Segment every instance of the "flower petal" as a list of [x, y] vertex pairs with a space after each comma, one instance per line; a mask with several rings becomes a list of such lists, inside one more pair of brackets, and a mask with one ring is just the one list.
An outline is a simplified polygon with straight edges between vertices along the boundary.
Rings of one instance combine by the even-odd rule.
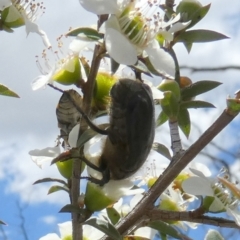
[[69, 221], [59, 224], [58, 225], [60, 233], [61, 239], [64, 239], [64, 237], [71, 236], [72, 236], [72, 222], [70, 221]]
[[38, 28], [40, 27], [35, 23], [29, 20], [25, 14], [21, 14], [23, 15], [26, 27], [26, 31], [27, 35], [27, 37], [30, 32], [34, 32], [38, 34], [42, 37], [43, 42], [46, 47], [49, 48], [51, 47], [51, 45], [46, 33], [42, 30]]
[[160, 48], [158, 44], [149, 44], [146, 49], [145, 49], [148, 55], [150, 61], [155, 69], [160, 73], [167, 77], [169, 77], [174, 78], [175, 74], [175, 64], [173, 59], [172, 56], [161, 48]]
[[48, 234], [40, 238], [39, 240], [61, 240], [61, 238], [59, 238], [59, 236], [57, 234], [53, 233], [49, 234]]
[[34, 79], [32, 83], [31, 82], [32, 88], [32, 90], [37, 90], [46, 86], [51, 80], [51, 78], [55, 70], [56, 69], [52, 69], [49, 73], [45, 75], [41, 75]]
[[107, 14], [113, 14], [117, 13], [119, 8], [117, 2], [117, 0], [79, 0], [80, 3], [82, 7], [88, 11], [89, 11], [98, 15]]
[[205, 178], [195, 177], [195, 176], [187, 179], [182, 183], [182, 187], [184, 191], [190, 194], [197, 195], [213, 196], [213, 191], [211, 187], [211, 183]]
[[189, 22], [181, 23], [180, 22], [173, 25], [169, 30], [170, 33], [173, 33], [181, 30], [187, 27], [191, 22], [190, 20]]
[[71, 131], [70, 131], [68, 139], [69, 145], [73, 148], [77, 147], [77, 142], [79, 134], [80, 124], [76, 124], [78, 125], [75, 125]]
[[77, 36], [69, 45], [69, 50], [70, 50], [75, 54], [79, 54], [80, 51], [84, 49], [87, 45], [93, 42], [93, 40], [88, 40], [90, 39], [86, 37], [84, 38], [81, 36]]
[[108, 28], [107, 27], [105, 36], [106, 48], [111, 58], [112, 58], [117, 62], [121, 64], [129, 65], [133, 65], [136, 64], [137, 60], [137, 51], [134, 46], [123, 34], [116, 30], [112, 28]]
[[43, 164], [44, 163], [48, 161], [50, 161], [54, 158], [57, 157], [60, 153], [60, 147], [58, 146], [56, 147], [48, 147], [40, 150], [38, 149], [33, 150], [29, 151], [29, 155], [30, 155], [33, 161], [36, 165], [37, 164], [41, 169]]

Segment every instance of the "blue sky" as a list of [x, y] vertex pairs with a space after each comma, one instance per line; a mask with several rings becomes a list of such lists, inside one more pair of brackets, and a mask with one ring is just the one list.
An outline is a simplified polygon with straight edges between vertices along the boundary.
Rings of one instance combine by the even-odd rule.
[[[1, 32], [0, 57], [0, 82], [17, 92], [21, 98], [16, 99], [1, 97], [0, 106], [0, 190], [0, 218], [9, 225], [3, 226], [0, 230], [0, 240], [5, 238], [1, 234], [4, 230], [8, 240], [23, 239], [19, 224], [21, 220], [20, 213], [21, 207], [29, 240], [36, 240], [40, 237], [50, 232], [57, 232], [57, 224], [70, 219], [68, 214], [57, 213], [61, 207], [68, 203], [67, 193], [57, 193], [47, 196], [48, 184], [31, 185], [34, 181], [48, 176], [61, 178], [55, 166], [45, 165], [43, 169], [39, 169], [31, 160], [28, 152], [33, 149], [54, 146], [54, 142], [59, 132], [55, 115], [55, 110], [60, 94], [49, 88], [33, 92], [31, 88], [31, 81], [40, 74], [35, 62], [35, 56], [40, 55], [44, 47], [40, 38], [35, 34], [30, 34], [27, 39], [24, 28], [19, 28], [12, 34]], [[185, 50], [179, 43], [175, 49], [181, 65], [202, 66], [239, 65], [240, 53], [240, 35], [239, 24], [240, 4], [238, 0], [229, 1], [225, 0], [219, 1], [213, 0], [211, 8], [206, 18], [195, 27], [218, 31], [229, 36], [231, 39], [205, 44], [195, 44], [190, 55]], [[87, 26], [94, 24], [96, 19], [93, 15], [84, 11], [77, 0], [61, 0], [44, 1], [46, 12], [38, 21], [40, 27], [46, 31], [52, 44], [56, 44], [55, 39], [63, 33], [67, 32], [70, 27]], [[191, 110], [191, 118], [199, 126], [202, 131], [208, 127], [225, 107], [225, 99], [228, 94], [233, 95], [236, 90], [240, 89], [239, 72], [235, 71], [230, 71], [211, 73], [205, 72], [192, 74], [186, 70], [183, 74], [188, 75], [193, 81], [213, 79], [224, 83], [212, 93], [210, 92], [198, 98], [212, 102], [217, 108], [207, 112], [196, 110]], [[239, 117], [224, 133], [216, 138], [216, 142], [227, 148], [236, 149], [236, 144], [239, 140], [239, 135], [235, 130], [240, 128], [237, 123]], [[167, 125], [158, 130], [160, 142], [170, 146]], [[198, 131], [193, 127], [188, 141], [183, 136], [183, 141], [188, 145], [195, 141], [199, 135]], [[231, 161], [232, 169], [235, 173], [239, 173], [239, 164]], [[206, 157], [200, 156], [195, 159], [204, 162], [209, 162]], [[207, 148], [215, 154], [220, 156], [220, 152], [213, 148]], [[193, 239], [202, 239], [201, 235], [194, 235]], [[203, 5], [211, 2], [203, 0]]]

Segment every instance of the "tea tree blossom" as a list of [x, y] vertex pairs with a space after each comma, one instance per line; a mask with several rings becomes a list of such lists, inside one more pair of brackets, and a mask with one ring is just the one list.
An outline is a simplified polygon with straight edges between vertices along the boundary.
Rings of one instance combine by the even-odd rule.
[[[32, 83], [32, 89], [37, 90], [44, 87], [49, 83], [58, 82], [64, 85], [70, 85], [78, 82], [81, 77], [81, 67], [79, 59], [79, 52], [77, 52], [69, 46], [68, 53], [64, 54], [62, 49], [63, 45], [60, 37], [58, 40], [58, 46], [59, 50], [54, 52], [53, 53], [52, 49], [47, 50], [43, 50], [41, 59], [37, 58], [37, 64], [39, 69], [42, 74], [35, 78]], [[51, 55], [53, 59], [49, 59], [49, 55]]]
[[213, 178], [207, 177], [201, 172], [197, 170], [193, 169], [190, 170], [197, 176], [190, 177], [182, 183], [182, 187], [184, 191], [190, 194], [204, 196], [210, 196], [214, 198], [213, 202], [211, 204], [207, 210], [211, 212], [216, 212], [223, 211], [225, 210], [228, 215], [232, 216], [235, 220], [236, 224], [240, 225], [240, 212], [238, 208], [239, 206], [239, 200], [238, 198], [234, 196], [234, 192], [231, 192], [220, 180]]
[[[58, 224], [60, 235], [59, 237], [56, 233], [51, 233], [44, 236], [39, 239], [40, 240], [72, 240], [72, 222], [70, 221], [65, 222], [60, 224]], [[83, 225], [83, 239], [85, 240], [100, 239], [102, 236], [103, 238], [104, 233], [100, 231], [95, 228], [88, 225]]]
[[[80, 0], [80, 4], [87, 10], [99, 15], [104, 14], [111, 14], [107, 21], [105, 23], [105, 42], [106, 48], [109, 54], [116, 62], [128, 65], [134, 65], [137, 61], [140, 55], [148, 56], [151, 63], [156, 70], [164, 75], [172, 77], [175, 76], [175, 65], [171, 56], [160, 47], [158, 42], [156, 39], [156, 35], [159, 31], [158, 22], [163, 21], [160, 17], [158, 11], [159, 9], [157, 0], [156, 2], [146, 1], [142, 2], [137, 0], [133, 1], [127, 0], [120, 1], [104, 0], [100, 1], [88, 0]], [[164, 27], [171, 25], [173, 21], [165, 24]]]
[[42, 3], [36, 3], [35, 1], [17, 0], [5, 0], [0, 2], [0, 10], [2, 11], [1, 15], [1, 19], [4, 26], [10, 29], [13, 28], [19, 27], [25, 25], [27, 36], [30, 32], [34, 32], [40, 35], [46, 47], [49, 48], [51, 45], [47, 36], [45, 32], [39, 28], [39, 27], [35, 22], [44, 12], [45, 9]]

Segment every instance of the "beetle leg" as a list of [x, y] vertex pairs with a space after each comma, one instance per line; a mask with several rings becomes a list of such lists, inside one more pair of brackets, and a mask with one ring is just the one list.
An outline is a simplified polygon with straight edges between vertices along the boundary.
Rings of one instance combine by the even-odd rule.
[[76, 109], [80, 112], [82, 116], [85, 120], [91, 129], [103, 135], [108, 135], [108, 130], [101, 129], [93, 123], [81, 108], [82, 107], [78, 106], [72, 97], [69, 93], [70, 92], [65, 91], [66, 95], [73, 104]]

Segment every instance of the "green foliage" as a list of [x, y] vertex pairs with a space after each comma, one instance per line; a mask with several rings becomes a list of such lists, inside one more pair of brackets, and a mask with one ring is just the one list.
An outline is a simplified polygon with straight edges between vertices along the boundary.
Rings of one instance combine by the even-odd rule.
[[84, 224], [92, 226], [103, 232], [113, 239], [114, 240], [122, 240], [122, 238], [121, 236], [115, 227], [109, 222], [108, 221], [96, 218], [92, 218], [83, 223]]
[[179, 232], [171, 225], [165, 222], [158, 220], [156, 221], [151, 221], [148, 225], [148, 227], [150, 227], [154, 229], [159, 231], [162, 235], [163, 234], [167, 235], [176, 239], [184, 239], [181, 236], [180, 232]]
[[167, 121], [168, 119], [168, 117], [164, 111], [161, 111], [157, 119], [156, 123], [156, 127], [157, 127], [161, 125]]
[[6, 96], [19, 98], [19, 96], [14, 92], [7, 87], [1, 84], [0, 85], [0, 95]]
[[70, 30], [67, 34], [66, 32], [66, 36], [72, 36], [74, 37], [79, 35], [80, 34], [87, 37], [90, 40], [97, 41], [103, 38], [103, 35], [101, 34], [96, 30], [92, 28], [86, 27], [81, 27], [79, 28], [74, 29]]
[[164, 145], [159, 143], [155, 142], [152, 147], [152, 149], [165, 157], [170, 160], [171, 160], [171, 155], [168, 148]]
[[112, 207], [110, 207], [106, 208], [106, 209], [108, 217], [113, 225], [116, 225], [120, 219], [120, 215], [116, 209]]
[[187, 109], [181, 108], [180, 108], [178, 116], [178, 123], [180, 128], [186, 137], [188, 138], [190, 133], [191, 127], [191, 125], [189, 113]]
[[215, 81], [206, 80], [203, 80], [196, 82], [182, 89], [181, 93], [182, 101], [187, 101], [192, 98], [196, 96], [209, 91], [217, 87], [222, 84], [222, 83]]
[[62, 191], [62, 190], [67, 192], [68, 193], [69, 193], [69, 189], [65, 186], [53, 185], [55, 186], [51, 186], [48, 192], [48, 194], [55, 193], [55, 192]]

